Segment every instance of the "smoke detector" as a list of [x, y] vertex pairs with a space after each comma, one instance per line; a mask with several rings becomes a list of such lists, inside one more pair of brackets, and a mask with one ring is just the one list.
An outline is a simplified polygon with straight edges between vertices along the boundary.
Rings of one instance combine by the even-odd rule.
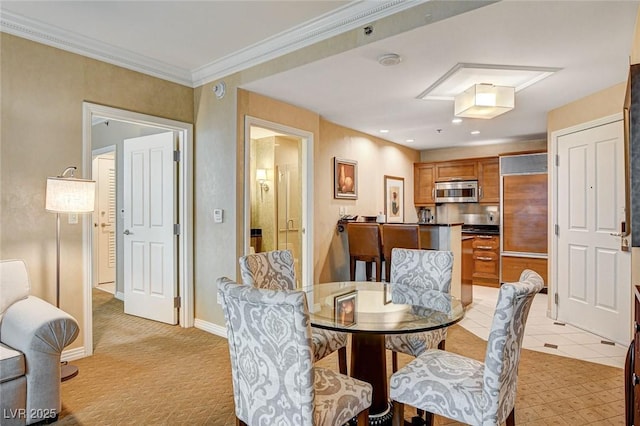
[[383, 54], [378, 57], [378, 61], [381, 65], [386, 66], [391, 66], [396, 65], [400, 63], [402, 59], [398, 54], [393, 53], [389, 53], [387, 54]]
[[226, 85], [224, 82], [220, 82], [215, 85], [214, 85], [212, 89], [217, 99], [222, 99], [224, 96], [226, 92]]

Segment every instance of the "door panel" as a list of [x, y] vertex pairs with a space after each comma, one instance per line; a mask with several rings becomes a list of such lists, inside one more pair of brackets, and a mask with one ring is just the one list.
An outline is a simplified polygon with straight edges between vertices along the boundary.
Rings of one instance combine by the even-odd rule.
[[124, 140], [124, 279], [125, 313], [171, 324], [177, 324], [177, 310], [174, 306], [174, 299], [177, 294], [176, 247], [177, 240], [174, 235], [175, 201], [176, 196], [175, 185], [175, 164], [173, 158], [175, 139], [172, 132]]
[[98, 157], [96, 160], [97, 170], [98, 200], [96, 212], [97, 218], [95, 222], [97, 227], [97, 260], [98, 267], [97, 280], [98, 284], [110, 283], [115, 281], [116, 250], [115, 241], [115, 162], [113, 157]]
[[620, 231], [620, 224], [624, 217], [625, 195], [622, 121], [562, 136], [558, 140], [558, 223], [559, 227], [558, 248], [558, 319], [620, 343], [628, 343], [630, 318], [630, 254], [620, 249], [621, 238], [612, 234]]

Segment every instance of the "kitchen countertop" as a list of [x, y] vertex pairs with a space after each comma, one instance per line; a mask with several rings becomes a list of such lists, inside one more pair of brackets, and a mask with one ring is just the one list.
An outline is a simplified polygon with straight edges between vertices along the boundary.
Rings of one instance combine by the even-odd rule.
[[460, 226], [464, 224], [462, 222], [456, 223], [422, 223], [418, 222], [417, 224], [421, 226], [434, 226], [445, 227]]

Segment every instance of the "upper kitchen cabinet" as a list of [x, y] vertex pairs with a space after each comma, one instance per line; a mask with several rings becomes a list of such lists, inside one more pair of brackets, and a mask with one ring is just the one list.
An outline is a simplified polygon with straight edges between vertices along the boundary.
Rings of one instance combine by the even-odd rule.
[[435, 163], [435, 181], [438, 182], [463, 180], [478, 180], [478, 162], [475, 160], [459, 160], [457, 161]]
[[434, 164], [430, 163], [416, 163], [414, 166], [414, 205], [435, 205], [434, 182]]
[[479, 203], [485, 203], [498, 204], [500, 201], [500, 182], [499, 161], [498, 157], [492, 157], [478, 160], [478, 174], [479, 196]]

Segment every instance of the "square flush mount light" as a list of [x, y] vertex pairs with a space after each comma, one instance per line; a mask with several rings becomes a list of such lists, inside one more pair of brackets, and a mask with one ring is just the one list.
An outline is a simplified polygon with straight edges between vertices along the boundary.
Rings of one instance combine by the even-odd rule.
[[454, 97], [454, 113], [455, 117], [473, 118], [490, 119], [507, 112], [513, 109], [515, 104], [515, 88], [506, 86], [498, 86], [491, 84], [475, 84], [463, 92]]

